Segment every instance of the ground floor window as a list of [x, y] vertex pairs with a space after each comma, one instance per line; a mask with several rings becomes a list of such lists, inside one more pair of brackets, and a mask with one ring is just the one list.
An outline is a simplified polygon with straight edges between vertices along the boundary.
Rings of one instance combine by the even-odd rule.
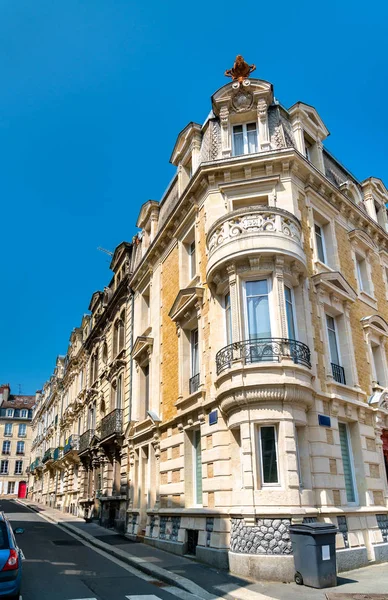
[[261, 471], [261, 477], [262, 485], [275, 485], [279, 484], [278, 460], [277, 439], [277, 432], [275, 426], [261, 426], [259, 429], [260, 455]]
[[339, 431], [341, 451], [343, 464], [347, 501], [350, 503], [355, 503], [356, 501], [355, 485], [353, 467], [351, 456], [352, 456], [348, 426], [344, 423], [339, 423]]
[[10, 482], [12, 481], [8, 482], [8, 486], [7, 491], [8, 494], [14, 494], [15, 492], [15, 482]]

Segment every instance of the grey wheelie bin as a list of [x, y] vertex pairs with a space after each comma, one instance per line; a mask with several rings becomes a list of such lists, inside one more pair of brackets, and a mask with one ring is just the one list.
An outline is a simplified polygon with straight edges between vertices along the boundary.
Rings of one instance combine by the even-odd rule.
[[328, 523], [320, 523], [309, 523], [290, 526], [290, 533], [293, 551], [295, 568], [295, 583], [302, 585], [302, 584], [316, 588], [323, 588], [336, 586], [337, 582], [336, 562], [335, 539], [338, 530], [335, 525]]

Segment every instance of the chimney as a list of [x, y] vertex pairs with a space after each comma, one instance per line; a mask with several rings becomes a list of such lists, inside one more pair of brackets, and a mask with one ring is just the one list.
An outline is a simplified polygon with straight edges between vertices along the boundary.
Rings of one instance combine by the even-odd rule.
[[0, 384], [0, 406], [6, 401], [8, 400], [10, 393], [10, 385], [8, 384]]

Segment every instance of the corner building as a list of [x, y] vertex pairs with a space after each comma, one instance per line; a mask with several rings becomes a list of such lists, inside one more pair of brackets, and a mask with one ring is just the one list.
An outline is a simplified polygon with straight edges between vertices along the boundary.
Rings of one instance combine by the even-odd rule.
[[388, 313], [387, 190], [380, 179], [371, 178], [359, 183], [322, 145], [329, 132], [314, 107], [299, 102], [287, 110], [274, 97], [272, 84], [253, 78], [226, 84], [211, 97], [211, 111], [204, 124], [190, 123], [179, 135], [170, 160], [178, 171], [161, 203], [149, 202], [141, 208], [138, 224], [142, 229], [142, 259], [131, 280], [134, 297], [134, 345], [133, 420], [129, 437], [130, 489], [128, 534], [145, 536], [146, 542], [178, 553], [189, 552], [210, 563], [252, 578], [293, 579], [293, 561], [288, 529], [290, 522], [322, 520], [338, 524], [338, 561], [340, 570], [388, 558], [387, 477], [383, 449], [387, 434], [386, 390], [388, 383], [386, 347]]
[[[132, 256], [127, 274], [127, 289], [124, 357], [111, 355], [113, 339], [96, 328], [96, 316], [112, 328], [103, 299], [95, 297], [90, 306], [93, 332], [85, 334], [80, 352], [85, 352], [85, 388], [79, 397], [81, 440], [89, 431], [88, 444], [77, 455], [87, 473], [77, 505], [95, 504], [102, 477], [106, 484], [106, 502], [119, 495], [121, 520], [124, 505], [126, 534], [175, 553], [192, 553], [205, 562], [259, 579], [293, 580], [293, 560], [288, 528], [291, 522], [326, 521], [338, 525], [337, 552], [340, 571], [388, 559], [387, 463], [388, 459], [388, 370], [386, 342], [388, 338], [388, 269], [387, 188], [375, 177], [360, 182], [325, 149], [324, 142], [329, 133], [315, 108], [300, 102], [287, 109], [275, 99], [271, 83], [253, 78], [241, 78], [223, 86], [211, 97], [211, 112], [203, 125], [191, 122], [179, 135], [170, 160], [178, 170], [161, 201], [149, 201], [142, 206], [137, 224], [142, 233], [131, 246]], [[90, 405], [114, 411], [118, 401], [101, 380], [112, 381], [123, 369], [124, 409], [119, 433], [104, 443], [87, 417]], [[106, 343], [107, 369], [98, 361], [99, 384], [93, 383], [92, 356], [103, 356]]]

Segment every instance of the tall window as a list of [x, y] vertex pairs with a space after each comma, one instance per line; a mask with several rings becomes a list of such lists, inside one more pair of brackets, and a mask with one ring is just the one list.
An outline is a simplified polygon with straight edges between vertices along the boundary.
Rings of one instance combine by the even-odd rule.
[[284, 289], [285, 291], [285, 295], [286, 313], [287, 321], [288, 337], [293, 340], [296, 340], [294, 315], [293, 300], [292, 290], [288, 287], [286, 285]]
[[368, 277], [367, 264], [365, 258], [361, 257], [360, 255], [356, 255], [356, 259], [357, 277], [360, 290], [365, 292], [370, 293], [369, 279]]
[[228, 345], [232, 343], [233, 336], [232, 335], [232, 321], [231, 306], [231, 302], [230, 293], [226, 293], [224, 301], [225, 310], [226, 332], [227, 343]]
[[118, 352], [119, 352], [124, 349], [125, 343], [125, 314], [124, 310], [121, 314], [118, 324]]
[[117, 380], [116, 395], [116, 407], [114, 408], [120, 409], [122, 404], [122, 375], [120, 375]]
[[18, 436], [21, 437], [25, 437], [26, 435], [27, 428], [26, 424], [19, 424], [18, 431]]
[[277, 439], [276, 428], [273, 426], [263, 426], [259, 428], [261, 468], [262, 485], [272, 485], [280, 483], [279, 482], [277, 447]]
[[191, 377], [199, 373], [199, 360], [198, 333], [198, 329], [194, 329], [196, 330], [191, 331], [190, 346], [191, 344]]
[[344, 423], [339, 423], [339, 432], [341, 451], [343, 464], [347, 501], [351, 503], [355, 503], [356, 501], [355, 484], [353, 468], [351, 457], [352, 453], [351, 450], [348, 426]]
[[4, 435], [7, 436], [12, 436], [12, 424], [10, 423], [6, 423], [5, 426]]
[[375, 379], [378, 385], [385, 387], [386, 383], [385, 371], [383, 354], [381, 346], [377, 343], [371, 342], [371, 347], [373, 359], [374, 367]]
[[249, 339], [252, 340], [271, 337], [271, 328], [270, 324], [268, 279], [252, 281], [246, 281], [247, 322]]
[[315, 223], [314, 227], [315, 231], [315, 235], [318, 259], [323, 263], [327, 262], [326, 261], [325, 250], [325, 246], [324, 233], [322, 227]]
[[10, 454], [11, 442], [7, 440], [8, 441], [3, 441], [2, 452], [2, 454]]
[[250, 123], [233, 126], [233, 155], [235, 156], [245, 154], [254, 153], [258, 152], [258, 146], [257, 123]]
[[22, 460], [18, 460], [16, 461], [15, 462], [15, 474], [22, 474], [23, 470], [23, 462]]
[[199, 429], [193, 432], [193, 489], [194, 493], [193, 495], [195, 504], [200, 505], [202, 504], [202, 463], [201, 440], [201, 433]]
[[7, 460], [2, 460], [0, 463], [0, 473], [3, 474], [8, 474], [8, 469], [9, 461]]
[[195, 277], [197, 269], [196, 268], [196, 245], [194, 240], [189, 246], [189, 257], [190, 275], [191, 280]]
[[150, 387], [149, 368], [149, 364], [148, 364], [143, 367], [144, 385], [144, 389], [145, 411], [145, 416], [147, 416], [147, 411], [149, 410], [150, 404]]
[[17, 451], [16, 453], [20, 455], [25, 453], [25, 442], [23, 441], [18, 441], [17, 444]]
[[329, 345], [332, 373], [334, 380], [339, 383], [346, 384], [345, 372], [343, 368], [340, 364], [340, 359], [338, 341], [336, 321], [332, 316], [326, 315], [327, 330]]
[[13, 482], [9, 481], [8, 483], [7, 490], [7, 494], [14, 494], [15, 492], [15, 482]]

